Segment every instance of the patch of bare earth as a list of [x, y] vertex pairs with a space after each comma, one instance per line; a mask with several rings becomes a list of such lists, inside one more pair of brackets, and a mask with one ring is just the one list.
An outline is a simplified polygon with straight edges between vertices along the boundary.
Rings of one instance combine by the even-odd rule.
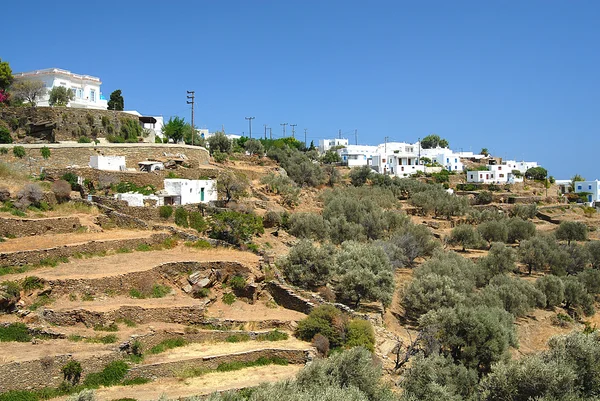
[[267, 305], [264, 301], [259, 301], [253, 304], [249, 304], [242, 301], [237, 301], [230, 305], [224, 304], [219, 296], [216, 301], [209, 306], [205, 314], [206, 317], [223, 318], [239, 321], [245, 321], [252, 322], [264, 320], [298, 321], [303, 319], [307, 316], [302, 313], [271, 304]]
[[12, 239], [8, 239], [0, 244], [0, 252], [5, 252], [29, 250], [53, 248], [58, 246], [79, 244], [91, 241], [101, 241], [122, 239], [147, 238], [156, 233], [152, 231], [118, 230], [109, 230], [111, 231], [97, 232], [71, 233], [17, 238]]
[[530, 354], [544, 350], [548, 348], [547, 343], [550, 338], [555, 335], [566, 334], [576, 329], [579, 325], [575, 324], [568, 327], [560, 327], [552, 324], [552, 318], [558, 312], [536, 309], [526, 317], [516, 319], [515, 324], [519, 342], [519, 348], [513, 351], [513, 355], [518, 356]]
[[131, 398], [141, 401], [158, 400], [163, 394], [169, 399], [175, 399], [189, 397], [196, 395], [207, 395], [217, 391], [225, 391], [257, 386], [262, 383], [273, 383], [293, 378], [302, 369], [303, 365], [290, 365], [286, 366], [274, 365], [248, 368], [235, 372], [218, 372], [210, 373], [197, 377], [185, 379], [171, 378], [162, 378], [147, 384], [132, 386], [122, 386], [97, 389], [96, 394], [100, 401], [124, 398]]

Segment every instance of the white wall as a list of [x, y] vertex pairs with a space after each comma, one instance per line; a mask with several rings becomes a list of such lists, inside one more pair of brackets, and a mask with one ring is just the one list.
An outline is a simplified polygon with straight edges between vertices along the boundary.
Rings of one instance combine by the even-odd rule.
[[593, 181], [575, 181], [575, 193], [587, 192], [591, 193], [587, 198], [587, 202], [600, 202], [600, 181], [597, 180]]
[[89, 167], [101, 170], [114, 171], [125, 171], [126, 167], [125, 156], [106, 156], [98, 155], [96, 156], [90, 156]]
[[197, 180], [175, 179], [165, 179], [164, 182], [165, 191], [170, 195], [181, 195], [181, 205], [199, 203], [206, 203], [212, 201], [216, 201], [218, 197], [216, 185], [216, 180]]

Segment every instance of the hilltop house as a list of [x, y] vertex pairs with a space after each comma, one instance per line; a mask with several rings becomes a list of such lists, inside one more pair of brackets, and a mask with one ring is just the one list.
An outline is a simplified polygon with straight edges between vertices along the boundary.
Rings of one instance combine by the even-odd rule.
[[377, 146], [361, 145], [348, 145], [345, 147], [337, 150], [337, 151], [341, 158], [343, 163], [345, 163], [350, 168], [354, 167], [358, 167], [368, 165], [372, 165], [372, 160], [373, 156], [377, 154]]
[[218, 199], [216, 180], [199, 180], [177, 179], [164, 179], [164, 189], [155, 195], [144, 195], [140, 193], [122, 193], [114, 195], [116, 199], [126, 201], [129, 206], [142, 206], [151, 203], [157, 206], [170, 205], [183, 205], [190, 204], [207, 203]]
[[594, 181], [576, 181], [574, 184], [575, 187], [574, 190], [577, 193], [586, 193], [587, 197], [587, 202], [592, 203], [596, 203], [600, 202], [600, 183], [599, 179]]
[[336, 138], [334, 139], [323, 139], [319, 140], [319, 150], [321, 153], [325, 153], [333, 147], [342, 146], [348, 146], [348, 139], [342, 138]]
[[467, 171], [467, 182], [471, 183], [498, 184], [512, 184], [518, 182], [524, 182], [522, 177], [529, 168], [539, 167], [537, 162], [519, 162], [512, 160], [502, 162], [501, 164], [490, 164], [486, 166], [488, 170], [475, 170]]
[[70, 102], [67, 107], [96, 109], [105, 110], [108, 108], [107, 101], [102, 94], [100, 87], [102, 83], [98, 77], [76, 74], [66, 70], [55, 68], [16, 73], [13, 75], [16, 82], [23, 80], [37, 80], [42, 81], [47, 89], [46, 94], [39, 99], [37, 106], [49, 106], [49, 92], [53, 87], [60, 86], [66, 87], [72, 91], [74, 95], [74, 99]]

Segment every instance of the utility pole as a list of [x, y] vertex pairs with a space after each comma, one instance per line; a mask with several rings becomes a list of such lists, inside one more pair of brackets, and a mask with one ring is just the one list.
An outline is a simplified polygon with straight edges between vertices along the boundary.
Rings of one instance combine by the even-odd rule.
[[355, 145], [358, 145], [358, 142], [357, 129], [355, 129]]
[[267, 137], [267, 124], [264, 124], [264, 138], [266, 141]]
[[272, 139], [272, 128], [269, 127], [269, 139], [273, 140]]
[[305, 127], [304, 132], [304, 142], [305, 148], [308, 148], [307, 143], [307, 130]]
[[297, 124], [290, 124], [290, 125], [292, 128], [292, 137], [295, 138], [295, 126], [297, 126]]
[[252, 120], [256, 118], [254, 117], [245, 117], [245, 119], [249, 121], [249, 138], [252, 139]]
[[340, 128], [338, 131], [338, 138], [341, 139], [342, 137], [342, 131]]
[[195, 129], [194, 120], [194, 109], [195, 95], [195, 91], [187, 91], [187, 104], [191, 104], [191, 116], [192, 136], [191, 141], [192, 147], [194, 144]]
[[417, 163], [420, 164], [420, 160], [421, 150], [420, 138], [418, 138], [418, 145], [419, 143], [418, 152], [418, 158]]
[[387, 136], [384, 137], [385, 147], [385, 155], [387, 159], [387, 143], [389, 139], [389, 137]]
[[286, 133], [286, 125], [288, 125], [288, 123], [283, 123], [279, 124], [283, 127], [283, 136], [285, 139]]

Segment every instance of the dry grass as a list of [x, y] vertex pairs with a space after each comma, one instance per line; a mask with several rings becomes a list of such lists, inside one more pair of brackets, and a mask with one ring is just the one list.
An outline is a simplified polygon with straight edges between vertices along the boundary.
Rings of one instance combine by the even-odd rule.
[[20, 189], [24, 184], [29, 183], [29, 180], [26, 174], [19, 172], [15, 170], [9, 165], [0, 161], [0, 178], [1, 186], [9, 189], [11, 193], [14, 193]]
[[100, 213], [96, 206], [90, 206], [82, 203], [76, 202], [67, 202], [65, 203], [59, 204], [53, 207], [52, 213], [48, 214], [57, 215], [64, 215], [81, 214], [85, 214], [96, 215]]

